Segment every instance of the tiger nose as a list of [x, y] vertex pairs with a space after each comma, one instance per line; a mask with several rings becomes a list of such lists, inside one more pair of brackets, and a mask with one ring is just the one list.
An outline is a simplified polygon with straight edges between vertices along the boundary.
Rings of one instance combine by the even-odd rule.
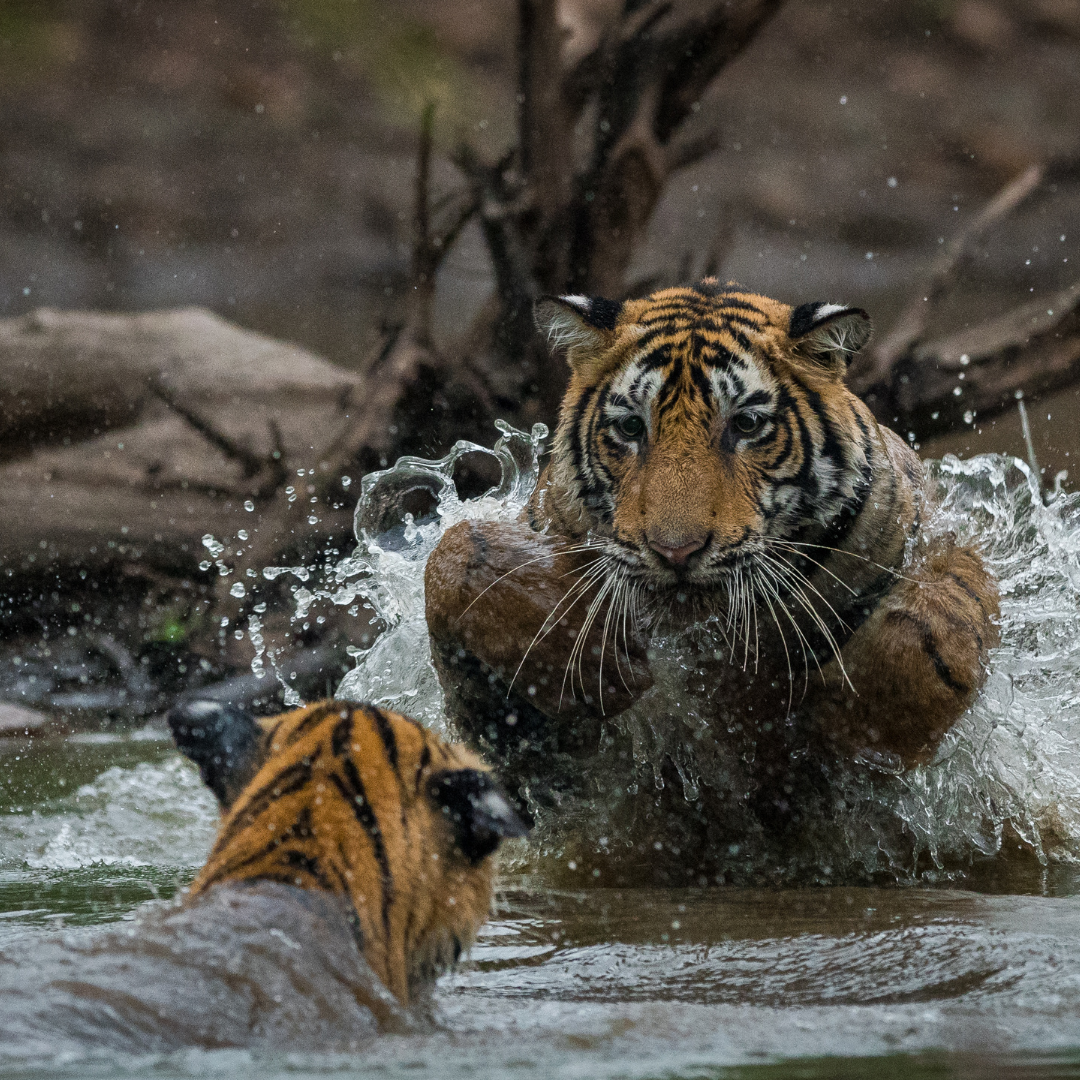
[[693, 539], [684, 544], [677, 546], [668, 546], [652, 540], [648, 540], [648, 546], [673, 566], [685, 566], [689, 557], [706, 546], [709, 537], [702, 537]]

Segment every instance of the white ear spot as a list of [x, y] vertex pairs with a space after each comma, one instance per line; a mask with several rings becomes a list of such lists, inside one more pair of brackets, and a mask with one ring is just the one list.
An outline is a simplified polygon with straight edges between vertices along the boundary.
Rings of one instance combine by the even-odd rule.
[[576, 294], [562, 296], [559, 298], [563, 303], [574, 306], [584, 313], [588, 312], [590, 301], [588, 297]]

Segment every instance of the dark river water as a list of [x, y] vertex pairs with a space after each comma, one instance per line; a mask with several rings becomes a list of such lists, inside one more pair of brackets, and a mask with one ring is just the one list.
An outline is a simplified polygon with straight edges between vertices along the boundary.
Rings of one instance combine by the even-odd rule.
[[[137, 737], [0, 742], [0, 995], [24, 987], [25, 996], [0, 1017], [0, 1072], [6, 1076], [230, 1076], [267, 1078], [334, 1075], [428, 1077], [940, 1077], [1080, 1075], [1080, 872], [1065, 866], [998, 880], [997, 888], [1036, 890], [1006, 893], [906, 886], [764, 889], [551, 891], [521, 878], [506, 880], [467, 967], [442, 979], [435, 994], [436, 1027], [424, 1033], [364, 1038], [356, 1050], [327, 1053], [185, 1047], [156, 1052], [125, 1046], [122, 1024], [103, 1043], [71, 1037], [69, 1023], [55, 1042], [13, 1038], [10, 1018], [56, 975], [71, 978], [70, 955], [134, 929], [191, 877], [207, 851], [217, 812], [193, 770], [152, 729]], [[134, 988], [145, 978], [169, 979], [168, 971], [136, 957], [126, 970]], [[268, 958], [289, 952], [266, 927]], [[176, 985], [189, 995], [200, 989], [189, 973]], [[303, 982], [296, 977], [283, 994], [304, 994]], [[177, 1016], [193, 1007], [177, 993]]]

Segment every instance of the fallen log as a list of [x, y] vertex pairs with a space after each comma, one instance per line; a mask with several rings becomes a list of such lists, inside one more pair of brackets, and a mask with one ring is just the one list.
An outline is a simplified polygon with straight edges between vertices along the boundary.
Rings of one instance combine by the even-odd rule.
[[887, 381], [875, 383], [861, 391], [880, 419], [926, 438], [947, 432], [966, 421], [987, 417], [1013, 407], [1018, 396], [1030, 397], [1066, 388], [1080, 380], [1080, 281], [1049, 298], [1038, 300], [1012, 310], [999, 317], [936, 340], [918, 344], [896, 360], [889, 371]]
[[343, 462], [330, 452], [343, 431], [350, 427], [363, 393], [362, 379], [301, 349], [236, 327], [206, 311], [194, 310], [128, 315], [43, 311], [0, 323], [0, 571], [18, 574], [57, 564], [91, 567], [140, 559], [189, 574], [204, 555], [202, 536], [231, 537], [242, 527], [270, 554], [306, 539], [315, 542], [348, 531], [349, 518], [338, 483]]
[[899, 318], [870, 350], [856, 358], [849, 373], [848, 385], [867, 402], [879, 420], [918, 439], [926, 439], [1012, 408], [1018, 398], [1056, 391], [1080, 381], [1080, 281], [1052, 295], [1021, 305], [999, 316], [933, 340], [925, 332], [935, 308], [952, 290], [979, 237], [1037, 194], [1048, 179], [1076, 169], [1076, 161], [1062, 160], [1046, 166], [1032, 166], [1010, 181], [959, 229], [932, 264], [924, 281], [914, 289]]

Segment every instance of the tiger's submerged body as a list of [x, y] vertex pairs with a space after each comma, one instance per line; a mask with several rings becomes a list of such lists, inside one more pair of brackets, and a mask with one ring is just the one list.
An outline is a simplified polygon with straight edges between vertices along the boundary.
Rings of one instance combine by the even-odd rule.
[[[869, 319], [859, 310], [822, 302], [795, 308], [709, 280], [622, 303], [579, 297], [552, 298], [538, 309], [538, 322], [567, 353], [572, 372], [550, 458], [521, 527], [465, 524], [450, 530], [428, 564], [428, 616], [434, 655], [454, 717], [470, 739], [494, 755], [510, 785], [535, 799], [567, 785], [574, 760], [636, 696], [625, 672], [646, 670], [637, 692], [648, 686], [647, 636], [705, 622], [718, 631], [725, 647], [699, 666], [717, 704], [713, 727], [752, 742], [758, 813], [767, 827], [784, 828], [795, 759], [862, 756], [908, 766], [927, 760], [983, 682], [988, 649], [996, 643], [997, 590], [977, 551], [925, 528], [932, 511], [919, 458], [843, 385], [847, 361], [870, 337]], [[538, 574], [564, 583], [554, 605]], [[534, 580], [499, 609], [518, 576]], [[502, 624], [497, 642], [480, 625], [494, 617]]]

